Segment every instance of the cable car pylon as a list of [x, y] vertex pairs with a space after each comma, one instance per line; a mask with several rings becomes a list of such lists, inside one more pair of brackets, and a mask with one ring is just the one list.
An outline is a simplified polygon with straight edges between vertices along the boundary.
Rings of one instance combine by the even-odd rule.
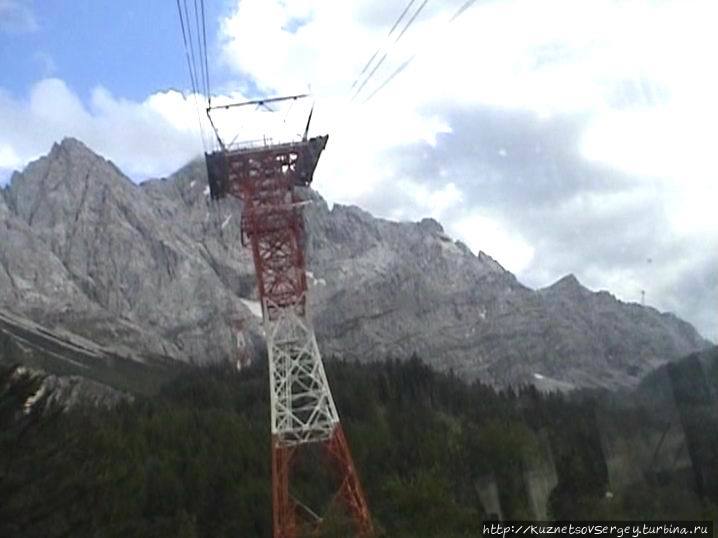
[[[338, 489], [330, 504], [341, 501], [354, 526], [357, 536], [368, 538], [374, 535], [370, 513], [329, 386], [318, 347], [309, 311], [304, 246], [303, 203], [294, 187], [308, 187], [311, 183], [318, 160], [327, 143], [328, 135], [308, 138], [309, 121], [302, 140], [295, 142], [244, 147], [227, 147], [217, 134], [221, 150], [205, 154], [211, 198], [216, 199], [233, 196], [242, 201], [241, 242], [252, 249], [269, 359], [273, 529], [273, 538], [297, 538], [299, 531], [298, 511], [302, 510], [321, 522], [322, 518], [290, 493], [293, 466], [302, 451], [312, 445], [321, 446], [337, 478]], [[306, 97], [298, 95], [207, 108], [208, 117], [212, 110], [252, 104], [262, 106], [279, 101]]]

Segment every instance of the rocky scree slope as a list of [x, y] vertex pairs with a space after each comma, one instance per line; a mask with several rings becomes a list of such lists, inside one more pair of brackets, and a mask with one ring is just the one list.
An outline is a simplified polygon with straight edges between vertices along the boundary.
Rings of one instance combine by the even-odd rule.
[[[231, 360], [234, 352], [234, 320], [243, 320], [252, 346], [257, 351], [263, 347], [251, 253], [240, 245], [240, 207], [237, 201], [210, 202], [203, 161], [193, 161], [172, 176], [135, 185], [110, 162], [98, 156], [77, 140], [66, 139], [14, 177], [0, 198], [0, 306], [27, 316], [48, 326], [68, 329], [127, 355], [168, 356], [184, 362], [204, 363]], [[305, 210], [307, 255], [313, 317], [322, 353], [361, 360], [417, 354], [436, 368], [501, 385], [550, 379], [568, 386], [630, 386], [655, 367], [709, 345], [689, 324], [649, 307], [619, 302], [607, 292], [591, 293], [571, 275], [540, 291], [527, 288], [486, 253], [473, 254], [463, 243], [452, 241], [435, 220], [398, 223], [376, 218], [359, 208], [335, 205], [331, 209], [317, 193], [308, 189], [303, 195], [312, 202]]]
[[0, 401], [12, 400], [12, 393], [16, 392], [18, 386], [31, 385], [35, 388], [23, 403], [21, 414], [27, 415], [33, 412], [42, 414], [51, 413], [55, 411], [66, 411], [80, 407], [99, 407], [112, 408], [123, 402], [134, 402], [134, 397], [130, 394], [119, 391], [111, 387], [83, 377], [69, 375], [59, 376], [40, 370], [17, 365], [9, 369], [4, 369], [0, 363]]

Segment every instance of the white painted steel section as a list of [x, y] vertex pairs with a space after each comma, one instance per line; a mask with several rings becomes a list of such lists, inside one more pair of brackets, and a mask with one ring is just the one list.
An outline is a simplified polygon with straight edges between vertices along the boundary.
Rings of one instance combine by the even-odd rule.
[[[269, 360], [271, 419], [272, 434], [277, 436], [281, 444], [287, 446], [328, 440], [339, 420], [326, 376], [313, 329], [306, 317], [299, 314], [297, 307], [291, 306], [280, 308], [265, 300], [263, 313]], [[272, 310], [273, 320], [269, 319], [268, 310]]]

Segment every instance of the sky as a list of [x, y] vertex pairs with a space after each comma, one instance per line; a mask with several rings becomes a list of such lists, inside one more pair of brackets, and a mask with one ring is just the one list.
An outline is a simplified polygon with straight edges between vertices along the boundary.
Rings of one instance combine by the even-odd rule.
[[[355, 204], [381, 217], [397, 220], [438, 219], [449, 235], [491, 255], [529, 287], [541, 288], [572, 272], [590, 290], [606, 289], [625, 302], [639, 302], [674, 313], [694, 324], [704, 336], [718, 342], [718, 233], [714, 211], [718, 166], [715, 156], [718, 80], [713, 51], [718, 50], [718, 3], [711, 0], [359, 0], [199, 0], [204, 6], [210, 91], [214, 105], [252, 98], [311, 92], [312, 98], [273, 106], [274, 112], [251, 108], [212, 113], [224, 141], [292, 137], [302, 132], [312, 104], [312, 133], [331, 135], [313, 184], [329, 203]], [[134, 180], [165, 176], [216, 144], [205, 115], [206, 95], [192, 90], [176, 1], [0, 0], [0, 184], [65, 136], [75, 136], [119, 166]], [[192, 0], [186, 0], [190, 19], [184, 23], [197, 36]]]

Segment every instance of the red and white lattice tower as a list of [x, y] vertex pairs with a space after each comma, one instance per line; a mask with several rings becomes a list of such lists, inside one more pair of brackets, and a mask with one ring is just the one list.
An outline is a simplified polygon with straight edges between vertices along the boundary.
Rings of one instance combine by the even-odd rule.
[[312, 444], [321, 444], [337, 475], [339, 487], [334, 501], [341, 500], [355, 525], [357, 536], [373, 536], [372, 521], [328, 383], [308, 310], [308, 292], [303, 244], [304, 240], [303, 203], [295, 191], [295, 186], [309, 186], [320, 154], [329, 137], [305, 138], [298, 142], [237, 149], [227, 149], [206, 155], [210, 189], [213, 199], [231, 195], [242, 200], [242, 243], [252, 248], [268, 350], [271, 409], [271, 440], [273, 523], [273, 538], [295, 538], [299, 530], [296, 508], [304, 506], [290, 495], [291, 467], [301, 448]]

